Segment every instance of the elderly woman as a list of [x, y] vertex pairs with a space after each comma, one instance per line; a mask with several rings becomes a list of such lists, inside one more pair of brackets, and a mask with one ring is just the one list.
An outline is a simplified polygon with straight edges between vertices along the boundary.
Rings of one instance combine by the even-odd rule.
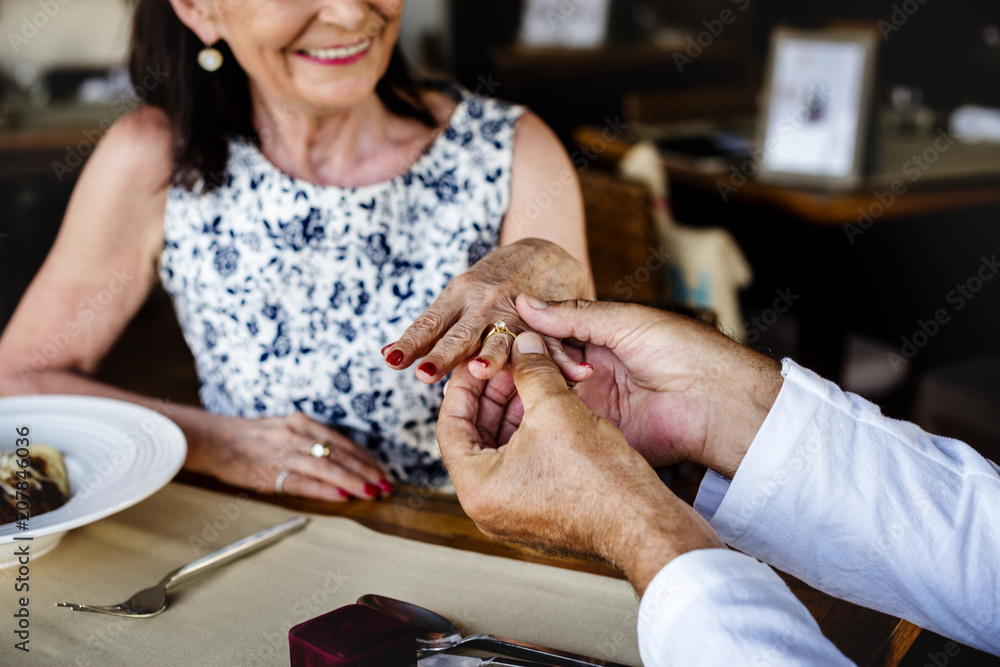
[[[571, 163], [552, 133], [538, 118], [522, 109], [451, 87], [419, 87], [410, 80], [395, 48], [403, 0], [139, 0], [130, 65], [135, 82], [151, 67], [167, 73], [144, 107], [118, 121], [95, 151], [80, 178], [55, 245], [0, 341], [0, 389], [5, 393], [73, 393], [107, 396], [152, 406], [154, 401], [88, 379], [159, 278], [170, 295], [197, 365], [205, 410], [185, 407], [170, 413], [189, 439], [188, 467], [234, 485], [329, 500], [390, 494], [393, 480], [438, 487], [447, 482], [434, 436], [443, 378], [461, 362], [485, 380], [507, 363], [511, 336], [484, 336], [499, 319], [515, 331], [524, 330], [513, 303], [523, 291], [556, 300], [591, 295], [580, 192]], [[550, 340], [551, 350], [570, 380], [583, 380], [591, 373]], [[68, 332], [68, 322], [76, 326], [41, 363], [33, 351], [50, 332]], [[506, 215], [541, 205], [545, 214], [529, 225], [503, 224]], [[96, 318], [84, 320], [81, 309], [97, 295], [115, 292], [113, 299]]]

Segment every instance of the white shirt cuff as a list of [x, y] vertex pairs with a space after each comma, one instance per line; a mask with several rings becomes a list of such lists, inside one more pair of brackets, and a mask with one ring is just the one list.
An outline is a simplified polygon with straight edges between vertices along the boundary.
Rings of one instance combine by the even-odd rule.
[[727, 544], [734, 544], [748, 530], [757, 514], [769, 499], [800, 470], [804, 467], [811, 452], [821, 444], [817, 441], [799, 442], [809, 432], [816, 433], [808, 428], [814, 415], [825, 401], [815, 392], [822, 387], [809, 377], [811, 373], [788, 359], [782, 361], [782, 374], [785, 380], [773, 405], [739, 467], [732, 481], [712, 471], [707, 472], [693, 506], [710, 524]]
[[641, 659], [647, 667], [736, 664], [747, 665], [838, 665], [851, 664], [822, 634], [814, 619], [771, 568], [744, 554], [724, 549], [702, 549], [683, 554], [666, 565], [651, 581], [640, 603], [638, 619], [638, 633]]

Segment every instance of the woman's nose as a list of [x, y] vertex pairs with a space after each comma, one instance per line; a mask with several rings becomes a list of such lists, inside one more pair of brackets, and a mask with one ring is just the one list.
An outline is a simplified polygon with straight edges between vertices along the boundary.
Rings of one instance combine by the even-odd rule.
[[333, 24], [348, 30], [356, 30], [363, 27], [364, 22], [369, 16], [368, 2], [360, 0], [324, 0], [319, 13], [320, 20]]

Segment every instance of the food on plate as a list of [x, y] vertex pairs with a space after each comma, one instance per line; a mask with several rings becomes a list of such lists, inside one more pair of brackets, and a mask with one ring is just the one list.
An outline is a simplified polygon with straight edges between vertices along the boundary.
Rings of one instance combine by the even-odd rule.
[[62, 454], [54, 448], [39, 444], [32, 444], [29, 448], [28, 465], [25, 469], [18, 462], [22, 459], [14, 453], [0, 454], [0, 492], [2, 496], [0, 503], [0, 524], [11, 523], [24, 518], [21, 514], [27, 514], [27, 519], [63, 506], [69, 499], [70, 492], [68, 477]]

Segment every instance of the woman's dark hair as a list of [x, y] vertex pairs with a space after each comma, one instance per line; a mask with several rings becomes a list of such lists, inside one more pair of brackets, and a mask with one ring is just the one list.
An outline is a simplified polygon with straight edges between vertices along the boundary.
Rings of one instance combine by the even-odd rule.
[[[230, 138], [244, 138], [259, 145], [260, 140], [252, 123], [251, 100], [248, 78], [224, 42], [215, 45], [224, 56], [224, 65], [217, 72], [206, 72], [197, 63], [197, 55], [204, 46], [195, 34], [180, 21], [168, 0], [136, 0], [129, 67], [132, 84], [138, 90], [151, 71], [162, 73], [155, 80], [163, 79], [154, 88], [144, 90], [146, 103], [164, 110], [171, 121], [174, 141], [174, 159], [171, 184], [191, 190], [202, 184], [204, 193], [220, 185], [228, 164]], [[411, 77], [398, 45], [392, 55], [387, 71], [377, 85], [376, 93], [389, 111], [398, 116], [415, 118], [430, 127], [436, 126], [436, 120], [421, 98], [418, 87]]]

